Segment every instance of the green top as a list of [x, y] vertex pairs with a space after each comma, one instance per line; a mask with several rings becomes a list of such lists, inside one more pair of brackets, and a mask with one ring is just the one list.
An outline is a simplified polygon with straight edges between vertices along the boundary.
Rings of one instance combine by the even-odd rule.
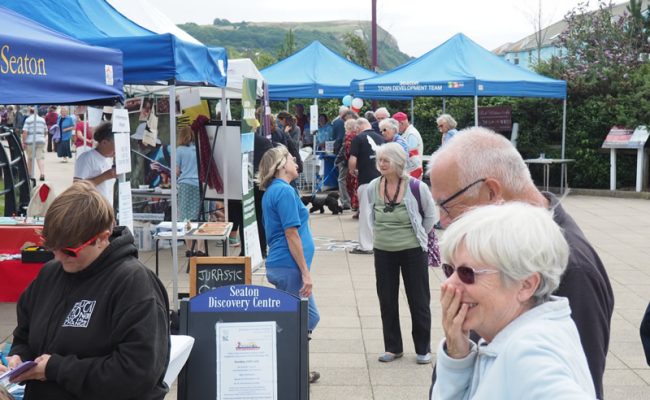
[[[413, 248], [420, 247], [420, 244], [412, 226], [407, 209], [403, 201], [395, 206], [393, 212], [383, 212], [386, 204], [381, 195], [377, 193], [377, 199], [374, 205], [375, 222], [374, 229], [374, 248], [385, 251], [399, 251]], [[377, 192], [379, 191], [380, 185], [377, 185]]]

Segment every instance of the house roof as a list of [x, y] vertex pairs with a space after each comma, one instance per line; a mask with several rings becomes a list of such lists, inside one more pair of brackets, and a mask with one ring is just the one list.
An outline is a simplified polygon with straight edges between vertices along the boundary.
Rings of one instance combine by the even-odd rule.
[[[510, 53], [517, 53], [537, 49], [537, 43], [536, 39], [537, 33], [533, 33], [513, 43], [506, 43], [491, 51], [498, 56]], [[541, 30], [543, 39], [541, 47], [554, 47], [559, 35], [569, 26], [564, 18], [563, 19], [552, 24], [546, 27]], [[613, 16], [621, 16], [626, 12], [629, 1], [612, 6], [612, 12], [611, 10]], [[642, 7], [643, 11], [650, 4], [650, 0], [643, 0]], [[597, 10], [592, 12], [599, 12]]]

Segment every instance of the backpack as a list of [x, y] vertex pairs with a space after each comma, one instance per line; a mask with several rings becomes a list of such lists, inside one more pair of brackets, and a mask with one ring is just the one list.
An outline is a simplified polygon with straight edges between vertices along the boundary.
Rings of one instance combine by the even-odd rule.
[[[428, 265], [434, 267], [439, 267], [441, 264], [440, 252], [439, 247], [438, 240], [437, 236], [435, 232], [435, 228], [432, 228], [428, 235], [428, 241], [427, 245], [428, 249]], [[424, 220], [425, 215], [423, 210], [420, 195], [420, 189], [419, 180], [413, 178], [409, 178], [409, 185], [410, 189], [417, 201], [418, 205], [419, 212]]]
[[53, 124], [49, 129], [49, 134], [52, 135], [52, 141], [55, 143], [59, 143], [61, 139], [61, 130], [59, 125], [57, 124]]

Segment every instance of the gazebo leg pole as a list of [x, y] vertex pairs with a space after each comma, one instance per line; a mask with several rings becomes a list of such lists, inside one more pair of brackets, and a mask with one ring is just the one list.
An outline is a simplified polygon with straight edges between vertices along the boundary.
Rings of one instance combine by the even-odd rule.
[[478, 126], [478, 97], [476, 94], [474, 97], [474, 106], [475, 126]]

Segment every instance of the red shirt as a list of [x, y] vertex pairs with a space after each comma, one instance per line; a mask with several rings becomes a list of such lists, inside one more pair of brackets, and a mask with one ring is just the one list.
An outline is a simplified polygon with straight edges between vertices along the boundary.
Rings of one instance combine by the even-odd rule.
[[93, 147], [93, 129], [89, 126], [87, 122], [85, 123], [82, 121], [77, 121], [75, 129], [75, 147], [83, 147], [84, 144], [82, 139], [77, 136], [76, 132], [80, 131], [82, 134], [84, 130], [84, 123], [87, 126], [86, 137], [88, 140], [86, 144], [87, 147]]
[[53, 125], [56, 124], [58, 118], [58, 114], [55, 112], [51, 111], [46, 114], [44, 119], [48, 129]]

